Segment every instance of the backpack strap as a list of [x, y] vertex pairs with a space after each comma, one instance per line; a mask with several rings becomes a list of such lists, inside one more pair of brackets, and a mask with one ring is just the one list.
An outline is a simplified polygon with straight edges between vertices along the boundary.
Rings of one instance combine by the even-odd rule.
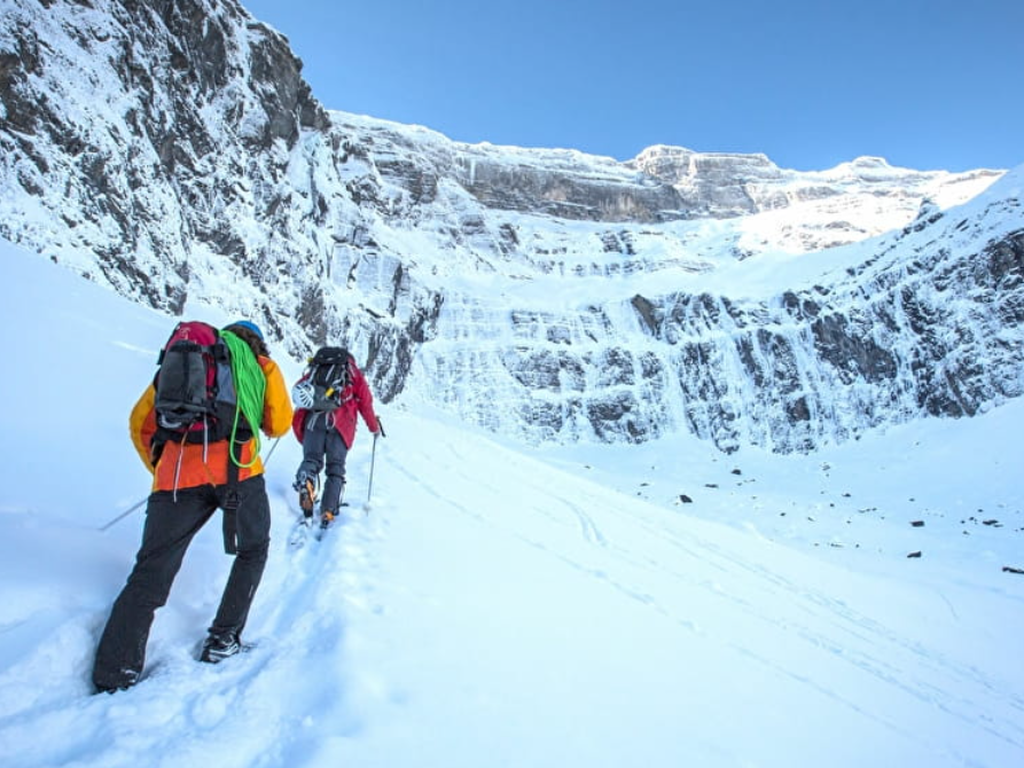
[[227, 471], [227, 482], [224, 499], [222, 504], [223, 514], [222, 526], [225, 554], [237, 554], [238, 548], [237, 515], [240, 502], [238, 490], [239, 478], [239, 465], [229, 457]]

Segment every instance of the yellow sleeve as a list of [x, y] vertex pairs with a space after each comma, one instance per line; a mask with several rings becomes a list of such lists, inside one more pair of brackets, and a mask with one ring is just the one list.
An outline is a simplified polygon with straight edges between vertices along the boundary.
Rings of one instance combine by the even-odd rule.
[[154, 469], [151, 456], [151, 449], [152, 439], [156, 429], [155, 412], [154, 408], [155, 400], [155, 388], [151, 383], [137, 401], [131, 412], [129, 423], [130, 433], [133, 444], [138, 454], [148, 470], [152, 473]]
[[280, 437], [290, 430], [293, 416], [293, 409], [289, 392], [279, 367], [273, 360], [265, 357], [260, 357], [259, 362], [266, 378], [262, 429], [269, 437]]

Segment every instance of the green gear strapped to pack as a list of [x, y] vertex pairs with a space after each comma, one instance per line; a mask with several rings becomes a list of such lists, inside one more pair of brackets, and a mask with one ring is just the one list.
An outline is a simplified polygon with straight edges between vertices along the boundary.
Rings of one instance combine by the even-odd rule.
[[[266, 379], [256, 356], [246, 342], [230, 331], [221, 331], [220, 335], [230, 351], [231, 366], [237, 398], [237, 406], [229, 444], [231, 448], [229, 452], [232, 462], [238, 467], [251, 467], [259, 459], [260, 445], [259, 431], [262, 424]], [[256, 442], [252, 460], [245, 464], [235, 457], [234, 448], [240, 413], [244, 416], [250, 427]]]

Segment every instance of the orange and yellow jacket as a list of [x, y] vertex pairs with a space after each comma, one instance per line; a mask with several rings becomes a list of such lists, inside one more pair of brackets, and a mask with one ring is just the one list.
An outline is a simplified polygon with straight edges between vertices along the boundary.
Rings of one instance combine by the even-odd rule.
[[[153, 491], [174, 490], [205, 485], [224, 485], [228, 482], [229, 440], [223, 440], [205, 445], [201, 443], [187, 443], [170, 440], [165, 443], [155, 464], [152, 457], [153, 440], [157, 427], [155, 408], [156, 387], [151, 383], [132, 409], [129, 425], [133, 445], [149, 471], [153, 473]], [[260, 356], [258, 361], [266, 379], [262, 427], [262, 431], [270, 437], [280, 437], [290, 429], [293, 413], [290, 396], [279, 367], [271, 358]], [[256, 440], [252, 438], [235, 454], [241, 464], [248, 464], [253, 458]], [[263, 470], [262, 462], [258, 457], [252, 466], [238, 468], [239, 481], [261, 474]]]

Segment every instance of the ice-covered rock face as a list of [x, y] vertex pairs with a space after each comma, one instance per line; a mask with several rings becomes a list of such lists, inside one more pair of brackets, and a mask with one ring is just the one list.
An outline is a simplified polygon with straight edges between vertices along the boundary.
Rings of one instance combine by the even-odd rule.
[[0, 11], [0, 233], [144, 303], [177, 315], [200, 300], [252, 317], [295, 357], [324, 342], [347, 343], [365, 365], [381, 401], [404, 395], [456, 411], [467, 420], [527, 441], [597, 440], [639, 442], [678, 430], [692, 431], [728, 451], [749, 443], [790, 452], [852, 437], [871, 427], [924, 415], [968, 415], [1021, 392], [1021, 215], [1017, 188], [1005, 181], [962, 209], [1002, 172], [916, 172], [867, 157], [814, 173], [780, 169], [764, 155], [701, 153], [678, 147], [652, 147], [628, 162], [576, 152], [460, 144], [429, 130], [323, 109], [301, 76], [301, 63], [282, 36], [251, 18], [235, 0], [95, 0], [87, 4], [8, 0]]
[[[453, 292], [447, 293], [432, 341], [420, 348], [414, 378], [432, 381], [432, 394], [470, 419], [493, 430], [535, 440], [593, 439], [638, 442], [684, 428], [728, 451], [755, 444], [779, 452], [804, 451], [855, 437], [870, 428], [926, 416], [968, 416], [1024, 392], [1024, 287], [1024, 220], [1018, 195], [969, 210], [958, 209], [865, 246], [849, 246], [818, 273], [800, 274], [791, 290], [769, 275], [766, 289], [732, 298], [724, 291], [734, 279], [749, 287], [755, 277], [745, 271], [764, 269], [754, 258], [725, 269], [720, 277], [665, 269], [659, 279], [623, 281], [617, 298], [606, 286], [616, 278], [598, 277], [603, 286], [589, 286], [586, 277], [537, 278], [522, 289], [508, 288], [513, 308]], [[644, 291], [630, 294], [632, 283]], [[673, 292], [672, 283], [688, 286]]]

